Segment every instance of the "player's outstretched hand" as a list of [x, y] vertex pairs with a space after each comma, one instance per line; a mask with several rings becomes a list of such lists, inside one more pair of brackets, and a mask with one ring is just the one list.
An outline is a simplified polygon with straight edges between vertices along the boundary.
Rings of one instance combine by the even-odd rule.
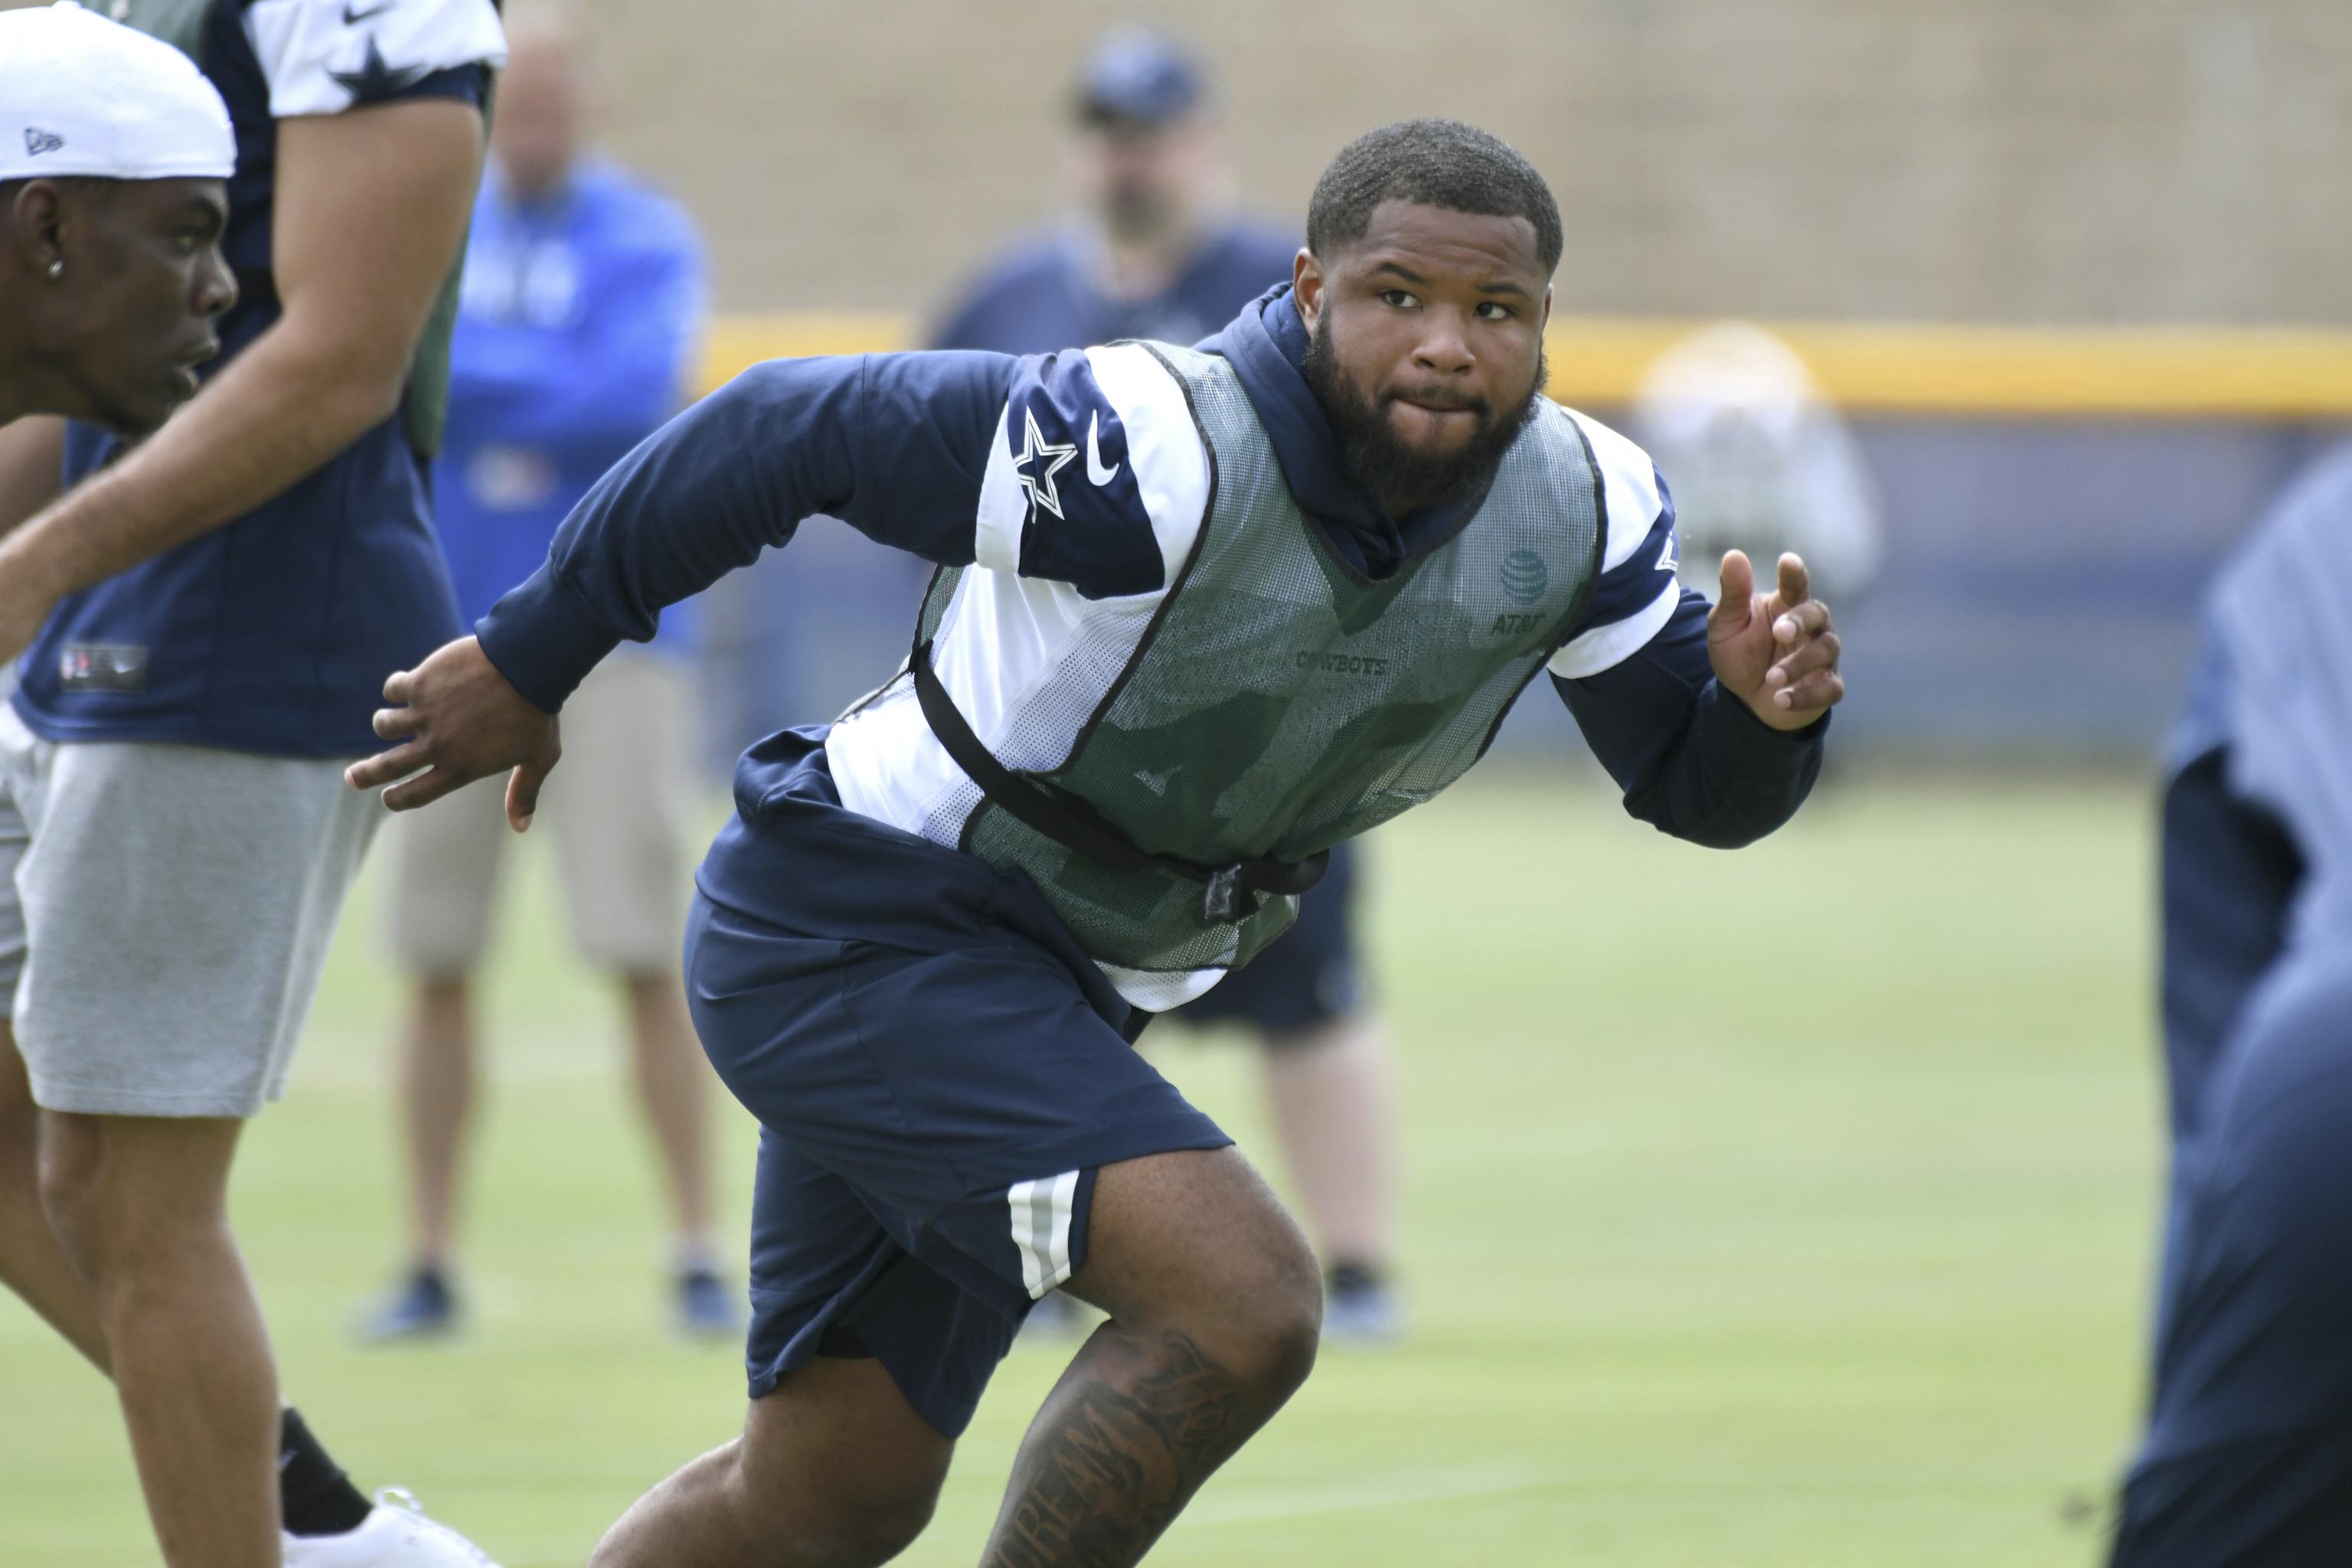
[[1724, 557], [1720, 569], [1720, 598], [1708, 618], [1709, 658], [1720, 687], [1740, 697], [1765, 723], [1781, 731], [1796, 731], [1811, 723], [1844, 696], [1844, 685], [1838, 668], [1841, 648], [1826, 605], [1811, 596], [1809, 574], [1800, 556], [1785, 553], [1779, 558], [1777, 592], [1759, 594], [1754, 571], [1745, 553], [1733, 550]]
[[377, 736], [402, 742], [346, 769], [346, 781], [356, 789], [384, 787], [384, 804], [395, 812], [423, 805], [479, 778], [511, 769], [506, 798], [507, 819], [517, 833], [529, 828], [541, 785], [561, 754], [557, 719], [526, 700], [488, 658], [476, 637], [468, 636], [439, 647], [415, 669], [392, 674], [383, 690], [389, 705], [373, 716]]

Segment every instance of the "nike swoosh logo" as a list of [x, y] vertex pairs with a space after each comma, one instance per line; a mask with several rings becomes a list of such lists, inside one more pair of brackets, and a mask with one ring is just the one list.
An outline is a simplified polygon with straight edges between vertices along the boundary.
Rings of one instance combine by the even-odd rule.
[[363, 10], [356, 10], [346, 1], [341, 14], [344, 26], [354, 26], [378, 16], [390, 9], [394, 0], [380, 0], [379, 4]]
[[1091, 418], [1087, 445], [1087, 474], [1091, 483], [1097, 488], [1108, 485], [1117, 476], [1122, 465], [1115, 464], [1107, 468], [1102, 464], [1098, 446], [1099, 415], [1097, 411]]

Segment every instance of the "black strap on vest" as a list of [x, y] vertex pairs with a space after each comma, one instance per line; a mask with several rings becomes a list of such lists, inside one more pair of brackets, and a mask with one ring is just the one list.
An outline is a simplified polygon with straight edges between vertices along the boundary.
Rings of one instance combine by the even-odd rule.
[[1215, 924], [1235, 921], [1255, 910], [1255, 900], [1244, 909], [1242, 894], [1301, 894], [1319, 882], [1328, 866], [1328, 850], [1295, 862], [1260, 857], [1217, 868], [1144, 850], [1082, 799], [1038, 780], [1006, 769], [977, 737], [935, 673], [929, 640], [917, 647], [909, 663], [919, 703], [927, 723], [954, 762], [975, 782], [988, 801], [1043, 836], [1118, 871], [1164, 870], [1203, 884], [1202, 920]]

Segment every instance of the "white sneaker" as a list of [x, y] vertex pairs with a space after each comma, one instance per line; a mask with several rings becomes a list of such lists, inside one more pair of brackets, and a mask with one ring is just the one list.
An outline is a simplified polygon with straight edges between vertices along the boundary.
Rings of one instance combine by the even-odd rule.
[[311, 1537], [282, 1536], [282, 1568], [499, 1568], [489, 1556], [455, 1531], [425, 1516], [413, 1495], [394, 1487], [378, 1492], [375, 1506], [359, 1527], [344, 1534]]

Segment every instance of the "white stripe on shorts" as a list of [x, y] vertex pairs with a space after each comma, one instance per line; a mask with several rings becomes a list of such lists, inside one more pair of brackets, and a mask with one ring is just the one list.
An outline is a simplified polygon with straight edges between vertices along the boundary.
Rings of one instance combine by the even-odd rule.
[[1069, 1240], [1079, 1172], [1072, 1171], [1051, 1177], [1014, 1184], [1008, 1191], [1012, 1240], [1021, 1257], [1024, 1286], [1032, 1299], [1041, 1299], [1066, 1281], [1073, 1271]]

